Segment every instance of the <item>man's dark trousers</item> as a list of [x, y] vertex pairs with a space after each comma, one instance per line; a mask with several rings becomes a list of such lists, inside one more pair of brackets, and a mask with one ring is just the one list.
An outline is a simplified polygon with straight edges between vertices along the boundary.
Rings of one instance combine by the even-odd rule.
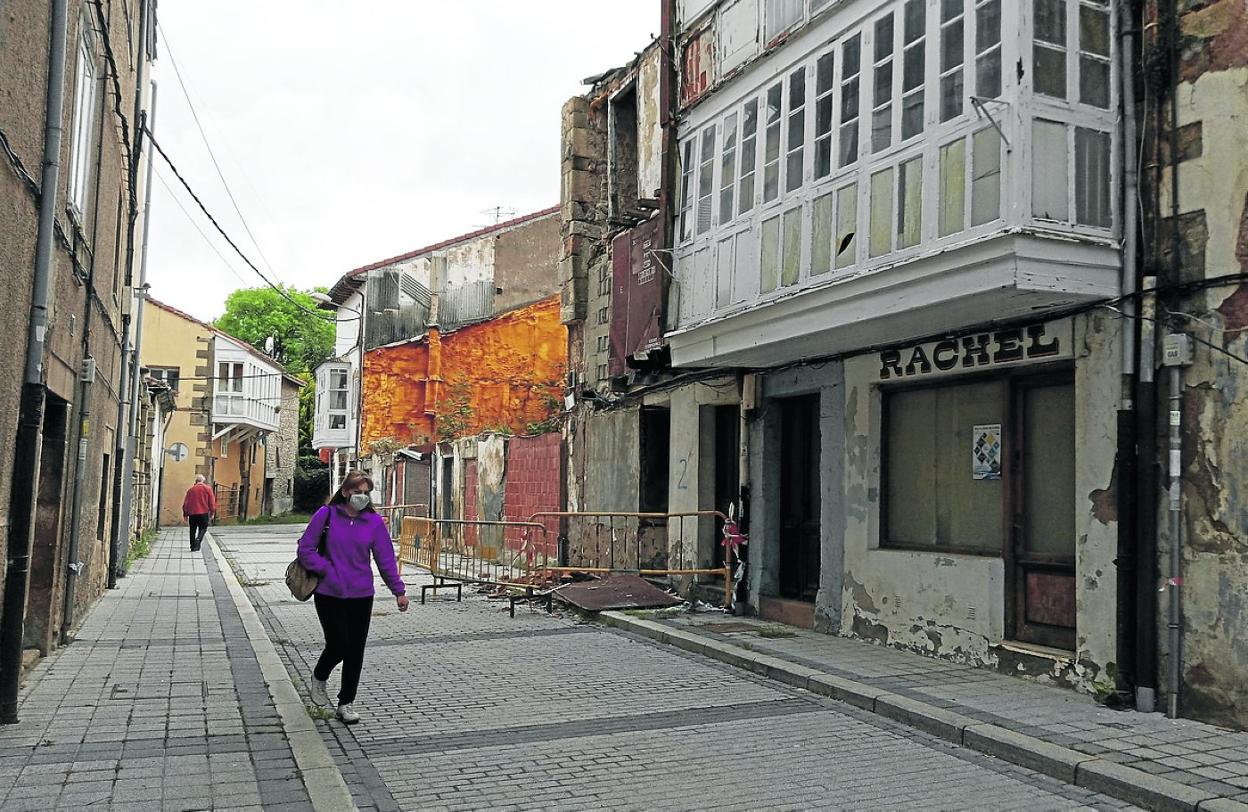
[[203, 539], [209, 526], [210, 514], [193, 514], [188, 517], [190, 533], [190, 550], [193, 552], [199, 550]]

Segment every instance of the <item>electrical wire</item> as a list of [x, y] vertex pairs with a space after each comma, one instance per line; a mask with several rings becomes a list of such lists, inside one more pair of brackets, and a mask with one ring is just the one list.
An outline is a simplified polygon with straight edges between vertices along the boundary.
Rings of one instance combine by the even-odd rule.
[[157, 169], [156, 174], [158, 179], [188, 221], [202, 237], [207, 245], [214, 251], [228, 270], [245, 285], [250, 283], [239, 273], [193, 218], [189, 212], [179, 199], [164, 177], [161, 171]]
[[176, 78], [211, 161], [230, 201], [245, 231], [269, 272], [280, 282], [282, 281], [275, 271], [250, 227], [224, 175], [201, 121], [175, 56], [168, 37], [160, 23], [157, 21], [157, 29], [164, 42], [165, 49]]
[[174, 174], [177, 179], [220, 235], [249, 268], [253, 271], [271, 288], [299, 310], [321, 321], [332, 323], [355, 321], [359, 317], [342, 319], [334, 317], [327, 317], [307, 307], [298, 301], [282, 286], [273, 282], [255, 263], [251, 261], [210, 212], [150, 130], [144, 125], [144, 131], [149, 141]]
[[[114, 111], [121, 123], [123, 143], [125, 147], [123, 158], [127, 171], [125, 175], [130, 176], [131, 161], [134, 154], [130, 134], [129, 122], [121, 107], [122, 93], [119, 79], [120, 74], [112, 47], [110, 30], [105, 12], [100, 0], [92, 0], [92, 4], [95, 8], [103, 44], [105, 58], [110, 70], [109, 72], [114, 93]], [[132, 210], [137, 208], [137, 190], [131, 185], [129, 195]]]

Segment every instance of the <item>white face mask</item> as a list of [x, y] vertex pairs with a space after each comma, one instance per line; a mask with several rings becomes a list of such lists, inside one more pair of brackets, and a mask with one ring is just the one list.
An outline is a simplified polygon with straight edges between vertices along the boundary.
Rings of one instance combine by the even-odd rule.
[[366, 493], [355, 493], [350, 496], [349, 503], [352, 508], [358, 512], [364, 510], [370, 505], [371, 501], [370, 495]]

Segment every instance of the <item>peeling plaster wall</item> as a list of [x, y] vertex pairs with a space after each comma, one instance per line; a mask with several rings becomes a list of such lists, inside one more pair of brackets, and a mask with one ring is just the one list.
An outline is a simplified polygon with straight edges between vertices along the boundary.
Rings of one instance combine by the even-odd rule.
[[[1184, 371], [1183, 502], [1185, 512], [1182, 591], [1184, 627], [1180, 712], [1217, 723], [1248, 727], [1248, 484], [1248, 366], [1198, 346], [1194, 365]], [[1180, 139], [1181, 280], [1197, 279], [1248, 272], [1248, 157], [1243, 136], [1248, 125], [1248, 6], [1241, 0], [1220, 0], [1187, 6], [1181, 18], [1182, 56], [1178, 104]], [[1248, 352], [1248, 285], [1218, 287], [1167, 304], [1201, 319], [1185, 325], [1193, 334], [1241, 356]], [[1159, 606], [1158, 630], [1162, 651], [1159, 668], [1163, 681], [1168, 673], [1165, 596]], [[1168, 171], [1159, 192], [1164, 217], [1169, 215], [1170, 191]], [[1171, 539], [1162, 537], [1160, 572], [1167, 573]], [[1158, 375], [1160, 397], [1165, 397], [1165, 373]], [[1167, 520], [1165, 502], [1158, 506], [1163, 529]], [[1170, 222], [1161, 224], [1168, 236]]]
[[[710, 502], [714, 493], [714, 460], [702, 460], [704, 430], [702, 406], [735, 405], [740, 402], [739, 391], [734, 376], [713, 381], [683, 386], [671, 392], [669, 402], [671, 424], [670, 443], [669, 512], [673, 513], [712, 509]], [[671, 520], [668, 530], [669, 558], [673, 566], [707, 566], [713, 551], [715, 521], [708, 519]]]
[[[873, 353], [844, 361], [844, 580], [840, 634], [982, 666], [997, 667], [1001, 654], [998, 646], [1006, 640], [1006, 575], [1003, 558], [932, 551], [891, 550], [880, 546], [882, 398], [879, 391], [879, 358]], [[1120, 322], [1106, 314], [1075, 317], [1074, 346], [1076, 376], [1076, 503], [1065, 507], [1075, 513], [1077, 651], [1073, 660], [1061, 666], [1054, 678], [1086, 689], [1114, 659], [1116, 640], [1116, 506], [1106, 507], [1104, 491], [1112, 492], [1116, 415], [1119, 394]]]
[[516, 433], [526, 433], [527, 423], [547, 420], [561, 393], [567, 355], [567, 334], [559, 319], [559, 300], [554, 297], [439, 337], [440, 368], [430, 369], [430, 343], [428, 337], [405, 344], [370, 351], [365, 356], [362, 393], [363, 445], [388, 437], [403, 443], [421, 444], [440, 437], [436, 415], [452, 407], [460, 383], [470, 411], [458, 436], [476, 435], [488, 429], [505, 426]]
[[654, 49], [640, 62], [638, 70], [638, 189], [640, 198], [658, 199], [662, 184], [662, 140], [660, 91], [661, 83], [661, 51]]

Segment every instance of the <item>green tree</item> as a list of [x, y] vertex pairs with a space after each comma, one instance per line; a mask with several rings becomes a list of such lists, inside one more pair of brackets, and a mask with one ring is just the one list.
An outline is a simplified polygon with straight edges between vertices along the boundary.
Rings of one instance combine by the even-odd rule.
[[[317, 310], [317, 304], [308, 293], [288, 287], [284, 288], [285, 296], [270, 287], [235, 290], [227, 299], [225, 312], [215, 323], [216, 327], [250, 344], [262, 352], [267, 352], [288, 371], [309, 385], [300, 390], [299, 424], [299, 444], [301, 453], [310, 453], [314, 416], [315, 393], [313, 370], [333, 355], [335, 330], [330, 313]], [[317, 312], [325, 313], [323, 317], [317, 318]]]
[[[215, 322], [215, 326], [263, 351], [267, 351], [269, 338], [273, 341], [271, 356], [293, 374], [303, 375], [311, 372], [333, 354], [335, 331], [331, 315], [327, 312], [317, 310], [317, 304], [307, 292], [285, 287], [286, 297], [270, 287], [235, 290], [227, 299], [225, 313]], [[325, 314], [318, 318], [317, 313]]]

